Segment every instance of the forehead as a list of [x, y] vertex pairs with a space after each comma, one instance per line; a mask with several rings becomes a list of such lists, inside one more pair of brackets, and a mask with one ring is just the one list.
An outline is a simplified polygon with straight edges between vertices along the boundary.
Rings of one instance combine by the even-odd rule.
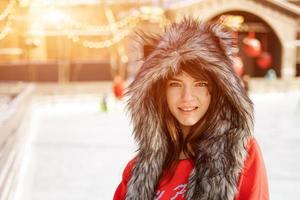
[[204, 77], [204, 76], [199, 75], [195, 76], [193, 76], [188, 73], [184, 71], [182, 71], [178, 73], [171, 76], [170, 76], [168, 80], [191, 80], [193, 81], [206, 80]]

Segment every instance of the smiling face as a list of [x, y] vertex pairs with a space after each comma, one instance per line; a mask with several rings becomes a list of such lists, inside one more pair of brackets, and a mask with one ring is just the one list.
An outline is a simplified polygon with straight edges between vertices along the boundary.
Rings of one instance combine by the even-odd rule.
[[208, 89], [208, 81], [202, 80], [198, 80], [194, 78], [185, 72], [184, 71], [179, 74], [172, 76], [167, 82], [166, 94], [167, 98], [167, 102], [169, 109], [172, 114], [178, 121], [185, 135], [189, 132], [190, 128], [198, 122], [204, 115], [208, 109], [211, 99], [211, 95]]

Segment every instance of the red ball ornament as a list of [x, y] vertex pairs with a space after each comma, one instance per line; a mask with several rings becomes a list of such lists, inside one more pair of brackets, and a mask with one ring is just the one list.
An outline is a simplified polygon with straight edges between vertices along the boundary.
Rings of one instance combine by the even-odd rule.
[[243, 48], [246, 54], [250, 57], [258, 57], [256, 56], [260, 55], [261, 51], [261, 44], [259, 40], [254, 37], [254, 33], [250, 34], [249, 32], [249, 36], [245, 37], [243, 40]]
[[123, 84], [119, 83], [117, 84], [115, 84], [114, 87], [114, 94], [116, 98], [121, 99], [123, 95]]
[[241, 76], [244, 72], [244, 68], [242, 60], [240, 57], [236, 56], [237, 57], [233, 57], [233, 68], [235, 72], [238, 76]]
[[265, 51], [266, 52], [262, 52], [258, 57], [256, 60], [256, 63], [259, 68], [263, 69], [267, 69], [271, 67], [272, 62], [272, 58], [271, 54]]
[[121, 99], [123, 95], [124, 91], [124, 83], [121, 77], [120, 76], [116, 76], [114, 79], [113, 90], [114, 94], [117, 99]]

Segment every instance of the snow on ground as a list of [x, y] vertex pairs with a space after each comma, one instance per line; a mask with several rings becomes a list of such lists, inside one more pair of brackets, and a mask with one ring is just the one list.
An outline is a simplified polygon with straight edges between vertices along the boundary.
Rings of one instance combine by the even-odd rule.
[[300, 93], [283, 93], [279, 94], [273, 93], [274, 94], [262, 95], [254, 95], [252, 98], [255, 104], [256, 117], [255, 130], [255, 135], [261, 146], [266, 164], [269, 179], [271, 200], [280, 200], [285, 199], [294, 200], [299, 199], [300, 193], [300, 171], [299, 173], [300, 165], [300, 105]]
[[[122, 171], [127, 163], [133, 156], [136, 149], [131, 134], [132, 128], [126, 115], [123, 110], [124, 106], [122, 103], [114, 104], [110, 101], [110, 111], [106, 113], [100, 112], [99, 105], [100, 100], [96, 98], [70, 98], [68, 99], [57, 99], [35, 104], [33, 112], [33, 127], [31, 131], [30, 150], [30, 155], [24, 171], [24, 180], [21, 185], [18, 195], [23, 200], [110, 200], [122, 176]], [[251, 96], [254, 102], [256, 111], [255, 136], [262, 149], [269, 177], [271, 200], [277, 200], [287, 199], [296, 200], [300, 195], [300, 159], [300, 94], [286, 93], [288, 94], [270, 93], [268, 94], [256, 94]]]

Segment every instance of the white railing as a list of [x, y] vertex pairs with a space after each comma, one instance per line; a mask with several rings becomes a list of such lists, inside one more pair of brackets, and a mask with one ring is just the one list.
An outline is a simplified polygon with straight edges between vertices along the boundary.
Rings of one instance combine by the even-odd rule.
[[32, 95], [34, 90], [34, 85], [29, 84], [20, 86], [21, 85], [12, 86], [0, 84], [0, 95], [14, 96], [7, 104], [4, 109], [1, 110], [0, 117], [0, 200], [12, 200], [14, 197], [16, 187], [18, 183], [18, 176], [21, 166], [24, 150], [26, 139], [28, 134], [27, 127], [29, 119], [27, 114], [30, 112], [31, 100]]

